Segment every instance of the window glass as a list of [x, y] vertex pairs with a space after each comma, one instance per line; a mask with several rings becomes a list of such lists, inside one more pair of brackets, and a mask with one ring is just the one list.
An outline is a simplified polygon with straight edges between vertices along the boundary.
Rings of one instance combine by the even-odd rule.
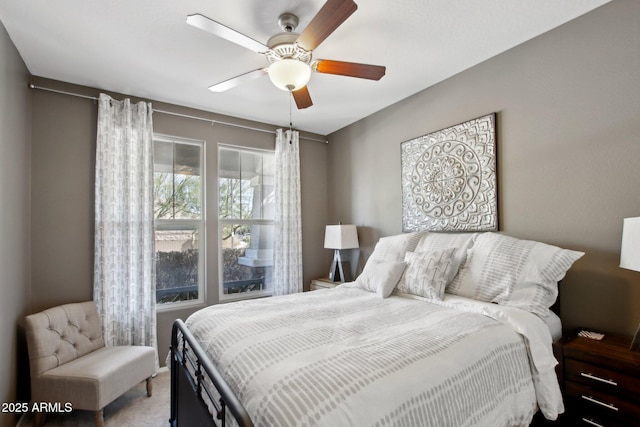
[[204, 194], [203, 159], [203, 143], [174, 138], [158, 137], [154, 139], [154, 211], [156, 219], [155, 243], [156, 247], [156, 298], [158, 305], [187, 301], [204, 302], [204, 246], [201, 241], [200, 237], [204, 228], [203, 201]]
[[219, 175], [218, 179], [220, 251], [221, 298], [240, 298], [270, 294], [272, 288], [274, 213], [274, 167], [275, 157], [273, 152], [244, 149], [224, 146], [219, 146]]

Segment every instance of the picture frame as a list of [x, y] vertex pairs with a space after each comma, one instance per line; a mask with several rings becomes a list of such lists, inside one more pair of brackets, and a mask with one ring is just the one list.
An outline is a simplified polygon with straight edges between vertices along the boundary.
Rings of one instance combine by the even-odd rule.
[[486, 115], [406, 141], [401, 144], [401, 171], [403, 232], [424, 230], [437, 231], [498, 231], [498, 215], [496, 159], [496, 113], [491, 113]]

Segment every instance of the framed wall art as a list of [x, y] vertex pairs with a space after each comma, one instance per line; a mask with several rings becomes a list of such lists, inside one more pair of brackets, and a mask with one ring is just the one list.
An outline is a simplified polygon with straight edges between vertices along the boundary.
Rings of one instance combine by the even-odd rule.
[[407, 232], [420, 230], [443, 231], [494, 231], [498, 230], [496, 159], [495, 112], [487, 115], [401, 143], [401, 170], [403, 231]]

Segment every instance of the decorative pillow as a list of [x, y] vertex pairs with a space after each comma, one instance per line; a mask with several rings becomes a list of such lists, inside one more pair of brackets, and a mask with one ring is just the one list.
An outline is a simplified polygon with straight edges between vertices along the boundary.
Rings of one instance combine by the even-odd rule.
[[573, 251], [538, 242], [518, 239], [508, 236], [495, 233], [483, 233], [476, 237], [473, 246], [468, 252], [468, 258], [446, 292], [483, 301], [521, 308], [543, 317], [548, 313], [548, 308], [555, 302], [558, 293], [557, 282], [562, 279], [573, 263], [585, 254], [581, 252]]
[[406, 233], [380, 238], [375, 247], [373, 252], [369, 258], [369, 260], [382, 261], [394, 261], [403, 262], [406, 251], [413, 251], [421, 237], [426, 233], [424, 232], [413, 232], [411, 233]]
[[396, 286], [401, 277], [407, 263], [396, 261], [378, 261], [369, 259], [366, 264], [362, 272], [353, 283], [352, 287], [358, 287], [368, 291], [376, 293], [383, 298], [387, 298]]
[[415, 249], [415, 253], [422, 252], [429, 252], [440, 251], [451, 248], [457, 248], [452, 259], [452, 267], [449, 271], [450, 276], [447, 279], [447, 285], [453, 280], [459, 269], [464, 263], [467, 257], [467, 251], [472, 247], [474, 239], [480, 233], [457, 233], [435, 232], [430, 232], [422, 236]]
[[452, 248], [440, 251], [428, 252], [408, 252], [404, 255], [407, 266], [401, 279], [397, 286], [397, 291], [402, 293], [420, 296], [426, 298], [442, 300], [445, 289], [448, 282], [448, 278], [453, 276], [451, 271], [453, 268], [453, 259], [456, 249]]

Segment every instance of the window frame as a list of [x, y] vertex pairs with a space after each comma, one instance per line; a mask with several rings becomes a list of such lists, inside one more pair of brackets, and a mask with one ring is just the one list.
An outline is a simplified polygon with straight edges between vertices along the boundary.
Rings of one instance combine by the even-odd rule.
[[[206, 141], [200, 140], [154, 133], [153, 138], [154, 143], [158, 141], [191, 145], [195, 145], [200, 147], [200, 177], [201, 181], [200, 196], [200, 219], [159, 219], [154, 217], [154, 234], [156, 230], [174, 230], [181, 231], [195, 229], [198, 231], [198, 298], [189, 300], [162, 303], [158, 303], [156, 298], [156, 312], [161, 312], [192, 307], [205, 304], [207, 300], [207, 280], [206, 255], [207, 251], [206, 236], [206, 147]], [[155, 173], [155, 158], [154, 160], [154, 175]]]
[[273, 154], [275, 159], [275, 150], [256, 148], [222, 143], [218, 143], [217, 148], [218, 162], [216, 186], [216, 211], [218, 230], [217, 236], [218, 258], [218, 295], [220, 303], [259, 298], [269, 297], [273, 295], [273, 287], [264, 290], [226, 294], [224, 292], [224, 250], [222, 247], [223, 225], [243, 224], [250, 225], [276, 225], [276, 219], [224, 219], [220, 217], [220, 173], [222, 169], [220, 166], [221, 158], [220, 153], [221, 149], [229, 149], [243, 152], [266, 153]]

